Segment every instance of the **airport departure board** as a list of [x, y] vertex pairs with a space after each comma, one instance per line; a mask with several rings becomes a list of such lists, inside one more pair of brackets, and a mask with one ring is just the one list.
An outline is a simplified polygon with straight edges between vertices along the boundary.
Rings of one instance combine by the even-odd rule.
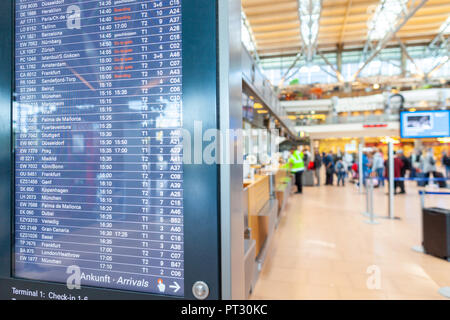
[[18, 278], [64, 283], [79, 270], [81, 286], [88, 286], [184, 297], [184, 278], [182, 104], [182, 69], [181, 0], [15, 0], [15, 83], [13, 117], [15, 164], [15, 234], [13, 275]]

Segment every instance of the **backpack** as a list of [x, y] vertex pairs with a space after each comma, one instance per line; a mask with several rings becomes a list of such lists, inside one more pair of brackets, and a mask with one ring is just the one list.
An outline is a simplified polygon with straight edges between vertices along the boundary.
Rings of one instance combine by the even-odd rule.
[[436, 163], [435, 159], [432, 157], [430, 157], [429, 161], [432, 166], [434, 166]]
[[446, 166], [450, 166], [450, 157], [446, 155], [445, 157], [444, 155], [443, 164]]

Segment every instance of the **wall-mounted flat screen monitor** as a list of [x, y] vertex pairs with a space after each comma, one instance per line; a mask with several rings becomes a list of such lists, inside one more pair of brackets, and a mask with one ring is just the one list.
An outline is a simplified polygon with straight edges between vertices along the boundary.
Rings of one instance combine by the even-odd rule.
[[450, 137], [450, 110], [440, 110], [438, 111], [405, 112], [401, 112], [401, 138], [425, 138], [446, 137]]

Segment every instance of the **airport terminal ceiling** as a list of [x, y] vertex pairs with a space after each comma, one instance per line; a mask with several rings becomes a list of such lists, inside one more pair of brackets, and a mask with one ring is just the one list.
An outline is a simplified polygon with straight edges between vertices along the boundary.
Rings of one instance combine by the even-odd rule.
[[[295, 55], [302, 49], [303, 43], [301, 29], [301, 19], [303, 15], [299, 14], [299, 5], [308, 5], [309, 0], [280, 0], [275, 2], [267, 0], [243, 0], [242, 5], [255, 39], [259, 57], [264, 57], [284, 55]], [[368, 37], [369, 29], [369, 21], [373, 16], [375, 9], [383, 1], [375, 0], [312, 0], [311, 3], [316, 3], [322, 8], [315, 13], [319, 16], [317, 47], [319, 52], [326, 52], [335, 51], [338, 46], [348, 50], [357, 48], [362, 49]], [[429, 0], [424, 3], [414, 16], [409, 19], [396, 35], [404, 44], [429, 43], [437, 35], [441, 26], [449, 16], [450, 10], [450, 2], [443, 0]], [[396, 5], [402, 3], [408, 5], [414, 1], [407, 1], [394, 0], [384, 2]], [[392, 39], [391, 43], [395, 43], [397, 39]], [[416, 6], [420, 1], [415, 2]]]
[[438, 82], [450, 77], [449, 65], [445, 60], [449, 53], [448, 38], [450, 18], [450, 3], [445, 0], [412, 1], [401, 0], [281, 0], [276, 2], [265, 0], [243, 0], [242, 4], [249, 36], [245, 37], [266, 75], [274, 86], [286, 87], [293, 79], [298, 79], [301, 85], [340, 84], [357, 80], [370, 85], [392, 81], [400, 86], [421, 85], [417, 78], [439, 78]]

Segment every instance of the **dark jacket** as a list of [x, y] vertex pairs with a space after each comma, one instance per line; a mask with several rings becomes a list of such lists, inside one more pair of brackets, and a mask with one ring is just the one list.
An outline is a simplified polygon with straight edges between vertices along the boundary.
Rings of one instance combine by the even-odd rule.
[[404, 177], [406, 175], [406, 171], [409, 170], [411, 170], [412, 167], [410, 159], [406, 157], [403, 155], [401, 158], [403, 165], [401, 169], [401, 177]]
[[322, 165], [322, 159], [320, 155], [319, 154], [315, 154], [314, 161], [314, 165], [315, 169], [319, 169]]
[[444, 166], [449, 167], [450, 167], [450, 156], [446, 155], [445, 154], [442, 161]]
[[329, 166], [330, 169], [334, 169], [334, 165], [333, 156], [329, 154], [327, 155], [323, 158], [323, 164], [327, 167]]

